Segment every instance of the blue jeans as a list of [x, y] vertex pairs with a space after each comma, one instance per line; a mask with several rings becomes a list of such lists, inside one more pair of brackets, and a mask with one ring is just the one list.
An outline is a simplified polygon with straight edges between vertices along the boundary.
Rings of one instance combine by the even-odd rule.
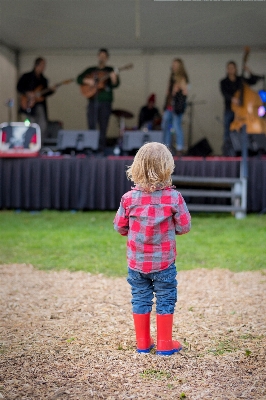
[[173, 314], [177, 298], [177, 282], [176, 277], [177, 273], [175, 264], [171, 264], [168, 268], [162, 271], [145, 274], [128, 268], [128, 273], [127, 282], [131, 285], [132, 301], [131, 299], [133, 313], [142, 314], [150, 313], [152, 309], [154, 293], [156, 297], [156, 314]]
[[173, 112], [169, 110], [165, 110], [163, 114], [162, 123], [162, 128], [164, 135], [164, 143], [169, 147], [171, 147], [171, 128], [172, 126], [174, 130], [176, 135], [176, 142], [177, 150], [182, 150], [184, 146], [184, 136], [183, 132], [182, 123], [183, 114], [176, 114]]

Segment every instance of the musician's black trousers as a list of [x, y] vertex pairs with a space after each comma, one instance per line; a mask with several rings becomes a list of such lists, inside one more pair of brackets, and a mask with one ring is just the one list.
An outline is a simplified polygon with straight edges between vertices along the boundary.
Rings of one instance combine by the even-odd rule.
[[225, 110], [224, 113], [224, 129], [223, 144], [222, 148], [223, 154], [224, 156], [228, 156], [228, 146], [231, 147], [230, 134], [230, 125], [231, 123], [234, 119], [234, 112], [230, 110]]
[[97, 129], [97, 123], [99, 126], [100, 135], [99, 144], [99, 151], [104, 152], [106, 144], [106, 135], [108, 124], [109, 119], [111, 112], [111, 103], [106, 101], [102, 102], [98, 102], [95, 98], [89, 101], [87, 111], [88, 128], [92, 130]]

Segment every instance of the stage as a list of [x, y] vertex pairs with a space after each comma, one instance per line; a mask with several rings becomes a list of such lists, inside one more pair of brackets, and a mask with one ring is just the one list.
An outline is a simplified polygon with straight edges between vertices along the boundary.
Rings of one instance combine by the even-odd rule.
[[[62, 210], [117, 210], [122, 195], [131, 188], [132, 184], [126, 177], [125, 173], [126, 167], [132, 163], [133, 157], [114, 157], [99, 158], [92, 156], [87, 158], [77, 157], [45, 157], [13, 159], [5, 158], [0, 159], [0, 209], [7, 209], [26, 210], [30, 211], [47, 209]], [[183, 157], [175, 160], [175, 174], [184, 176], [205, 177], [219, 177], [238, 178], [240, 173], [240, 158], [209, 157], [205, 158], [197, 157]], [[266, 210], [266, 157], [253, 157], [248, 159], [248, 183], [247, 212], [261, 212]], [[191, 199], [186, 199], [189, 208]]]

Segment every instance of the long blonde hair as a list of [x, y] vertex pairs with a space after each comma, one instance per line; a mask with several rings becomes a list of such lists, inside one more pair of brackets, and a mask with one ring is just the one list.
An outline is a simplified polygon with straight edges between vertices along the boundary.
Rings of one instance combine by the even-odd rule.
[[178, 62], [179, 64], [179, 71], [175, 73], [176, 72], [171, 71], [170, 79], [172, 79], [175, 83], [179, 83], [180, 81], [185, 80], [186, 83], [189, 83], [189, 78], [185, 68], [183, 60], [179, 58], [176, 58], [172, 61], [174, 62]]
[[172, 154], [165, 145], [157, 142], [151, 142], [143, 145], [138, 151], [131, 166], [129, 166], [126, 173], [129, 180], [131, 180], [146, 192], [153, 192], [156, 190], [171, 186], [172, 182], [171, 175], [173, 173], [175, 166]]

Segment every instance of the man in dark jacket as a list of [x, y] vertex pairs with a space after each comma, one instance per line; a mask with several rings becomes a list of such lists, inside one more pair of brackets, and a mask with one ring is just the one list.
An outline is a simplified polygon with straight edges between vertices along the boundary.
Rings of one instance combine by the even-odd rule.
[[120, 82], [118, 74], [119, 73], [118, 69], [106, 65], [109, 57], [109, 53], [107, 49], [101, 48], [98, 53], [98, 65], [96, 66], [90, 67], [83, 71], [77, 78], [77, 83], [80, 85], [84, 85], [85, 91], [83, 93], [88, 99], [87, 116], [88, 128], [92, 130], [96, 129], [97, 123], [99, 124], [100, 135], [99, 146], [99, 152], [104, 153], [106, 142], [106, 133], [111, 112], [111, 108], [113, 99], [113, 89], [119, 86]]
[[45, 91], [45, 95], [41, 95], [42, 91], [48, 88], [48, 81], [43, 74], [46, 66], [46, 62], [44, 58], [38, 57], [35, 61], [33, 70], [27, 73], [24, 73], [20, 78], [17, 84], [17, 90], [21, 95], [19, 112], [25, 114], [30, 121], [36, 123], [40, 126], [41, 132], [42, 142], [45, 137], [47, 128], [47, 110], [46, 97], [54, 93], [55, 87]]

